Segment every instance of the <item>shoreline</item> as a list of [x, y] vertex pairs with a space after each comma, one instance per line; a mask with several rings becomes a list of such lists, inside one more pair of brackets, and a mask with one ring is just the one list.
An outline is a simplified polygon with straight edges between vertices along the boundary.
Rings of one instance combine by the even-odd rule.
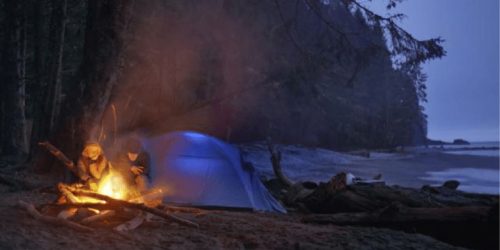
[[449, 151], [464, 151], [485, 150], [499, 150], [500, 148], [498, 147], [459, 147], [455, 148], [449, 148], [439, 149], [444, 152]]
[[[279, 145], [282, 156], [282, 168], [285, 174], [293, 181], [303, 181], [326, 182], [338, 172], [348, 172], [362, 178], [369, 179], [381, 173], [387, 185], [396, 185], [415, 188], [420, 188], [425, 185], [440, 185], [446, 180], [460, 177], [461, 186], [480, 186], [484, 184], [489, 188], [498, 191], [490, 194], [497, 194], [500, 187], [498, 171], [500, 167], [498, 156], [484, 156], [450, 153], [435, 149], [415, 150], [403, 153], [381, 153], [372, 151], [370, 158], [318, 148], [316, 149], [292, 145]], [[268, 151], [264, 145], [258, 144], [241, 146], [245, 160], [251, 162], [264, 178], [269, 179], [274, 177]], [[443, 174], [437, 174], [444, 178], [442, 182], [428, 179], [431, 172], [448, 172], [454, 169], [468, 169], [477, 170], [478, 174], [484, 170], [488, 172], [487, 178], [497, 180], [492, 183], [486, 182], [480, 178], [468, 178], [461, 173], [457, 177], [452, 174], [449, 178]], [[495, 178], [490, 177], [493, 173]], [[484, 193], [479, 190], [477, 193]], [[462, 190], [468, 192], [470, 190]]]
[[[353, 163], [345, 165], [344, 167], [364, 177], [368, 177], [381, 173], [386, 181], [387, 185], [396, 185], [419, 188], [425, 185], [441, 185], [445, 180], [457, 179], [461, 184], [458, 189], [469, 192], [495, 194], [499, 194], [499, 157], [493, 156], [481, 156], [461, 154], [449, 154], [445, 152], [429, 152], [425, 153], [415, 153], [406, 158], [386, 159], [370, 159], [359, 161], [353, 161]], [[483, 192], [488, 189], [491, 192]], [[470, 186], [477, 187], [471, 189]]]

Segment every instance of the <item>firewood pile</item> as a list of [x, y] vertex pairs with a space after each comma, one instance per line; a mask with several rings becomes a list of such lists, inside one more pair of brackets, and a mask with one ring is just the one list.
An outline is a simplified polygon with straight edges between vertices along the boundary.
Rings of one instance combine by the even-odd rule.
[[19, 201], [18, 205], [23, 208], [33, 217], [38, 220], [51, 224], [65, 226], [79, 231], [90, 232], [103, 225], [112, 226], [113, 230], [120, 232], [124, 232], [132, 230], [146, 222], [160, 219], [179, 224], [185, 226], [195, 228], [199, 228], [199, 224], [174, 214], [175, 213], [183, 213], [200, 214], [205, 212], [200, 209], [184, 207], [177, 207], [161, 204], [161, 200], [163, 193], [161, 189], [152, 190], [145, 194], [128, 200], [117, 199], [83, 188], [78, 185], [69, 185], [61, 183], [58, 186], [60, 197], [57, 202], [44, 204], [36, 207], [32, 204], [24, 201]]

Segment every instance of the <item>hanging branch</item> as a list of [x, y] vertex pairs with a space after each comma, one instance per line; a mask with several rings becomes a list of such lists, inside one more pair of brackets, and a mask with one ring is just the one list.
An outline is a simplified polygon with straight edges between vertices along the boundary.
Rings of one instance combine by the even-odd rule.
[[[348, 7], [362, 11], [366, 19], [372, 23], [381, 24], [390, 41], [391, 52], [395, 65], [399, 67], [408, 66], [417, 66], [426, 61], [433, 59], [440, 58], [446, 55], [446, 52], [441, 44], [445, 41], [439, 37], [426, 40], [419, 40], [414, 37], [408, 32], [395, 23], [405, 17], [403, 14], [397, 14], [386, 17], [384, 17], [375, 13], [355, 0], [350, 0], [348, 1], [344, 1]], [[399, 0], [391, 0], [386, 8], [390, 9], [395, 7], [397, 2], [402, 2]], [[400, 59], [397, 57], [403, 57]]]
[[[357, 10], [361, 11], [366, 21], [373, 25], [380, 25], [390, 42], [388, 45], [390, 54], [396, 67], [401, 68], [409, 65], [416, 66], [426, 61], [433, 59], [440, 58], [447, 54], [441, 44], [444, 40], [439, 37], [426, 40], [419, 40], [414, 37], [408, 32], [395, 23], [406, 16], [400, 13], [385, 17], [375, 13], [360, 3], [356, 0], [345, 0], [341, 2], [352, 12]], [[322, 13], [322, 8], [327, 8], [328, 4], [323, 4], [319, 1], [307, 0], [303, 0], [305, 5], [325, 24], [328, 29], [339, 35], [339, 42], [344, 45], [347, 45], [347, 49], [356, 50], [350, 38], [353, 35], [357, 35], [360, 39], [364, 39], [363, 34], [357, 34], [346, 31], [334, 24], [327, 16]], [[387, 6], [388, 10], [393, 8], [403, 0], [390, 0]], [[377, 44], [372, 44], [373, 47], [385, 52], [388, 49]]]

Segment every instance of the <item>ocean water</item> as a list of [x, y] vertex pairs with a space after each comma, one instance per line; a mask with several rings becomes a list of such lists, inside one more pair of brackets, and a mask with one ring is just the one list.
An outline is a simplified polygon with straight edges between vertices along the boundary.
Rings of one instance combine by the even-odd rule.
[[427, 172], [425, 177], [420, 177], [420, 179], [435, 182], [436, 185], [440, 185], [448, 180], [456, 180], [461, 183], [458, 189], [462, 191], [475, 193], [496, 194], [500, 194], [500, 183], [499, 179], [500, 171], [497, 169], [488, 169], [466, 168], [451, 168], [441, 171], [431, 171]]
[[444, 153], [451, 154], [466, 155], [485, 156], [496, 157], [500, 157], [500, 151], [498, 150], [461, 150], [457, 151], [449, 151]]
[[444, 145], [445, 148], [451, 148], [449, 149], [456, 148], [470, 148], [489, 147], [499, 147], [500, 142], [498, 141], [483, 141], [481, 142], [470, 142], [470, 145]]
[[[499, 145], [500, 143], [497, 141], [492, 141], [490, 142], [473, 142], [472, 141], [470, 145], [445, 145], [444, 148], [446, 149], [450, 149], [453, 151], [447, 151], [444, 153], [453, 154], [468, 155], [485, 156], [498, 157], [500, 156]], [[488, 150], [476, 149], [479, 148], [494, 148], [494, 147], [498, 149], [486, 149]], [[460, 150], [463, 149], [465, 150]]]

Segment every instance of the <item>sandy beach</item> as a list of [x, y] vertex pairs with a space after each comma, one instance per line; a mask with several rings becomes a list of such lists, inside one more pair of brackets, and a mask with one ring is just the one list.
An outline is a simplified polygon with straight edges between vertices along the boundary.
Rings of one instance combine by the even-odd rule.
[[135, 249], [367, 249], [457, 249], [457, 247], [441, 242], [430, 237], [419, 234], [412, 234], [388, 229], [306, 224], [301, 222], [302, 215], [296, 214], [279, 214], [223, 211], [210, 211], [205, 214], [194, 217], [188, 214], [179, 216], [190, 217], [200, 225], [200, 229], [193, 229], [160, 220], [149, 222], [131, 232], [119, 234], [110, 229], [110, 225], [104, 225], [93, 232], [85, 233], [59, 226], [49, 225], [34, 219], [23, 210], [15, 206], [18, 200], [30, 201], [39, 204], [49, 202], [55, 199], [55, 195], [37, 191], [19, 192], [0, 192], [0, 249]]

